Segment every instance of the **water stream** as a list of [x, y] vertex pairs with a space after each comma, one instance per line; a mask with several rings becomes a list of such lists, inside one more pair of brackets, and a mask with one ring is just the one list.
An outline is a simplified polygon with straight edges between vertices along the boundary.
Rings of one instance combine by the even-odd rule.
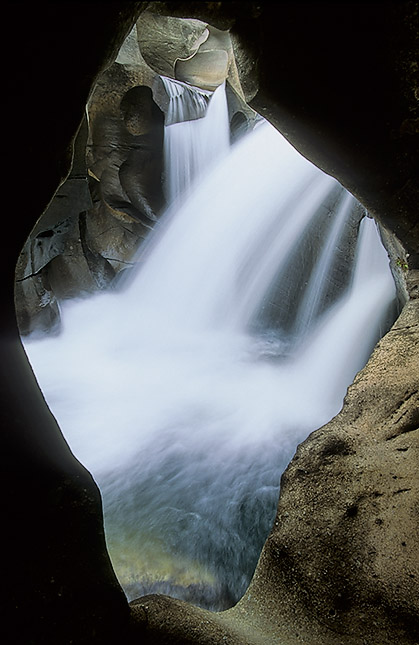
[[[299, 155], [274, 128], [264, 121], [228, 150], [224, 88], [218, 88], [203, 119], [166, 124], [166, 177], [172, 204], [140, 251], [140, 268], [120, 289], [85, 299], [68, 301], [62, 306], [63, 332], [57, 337], [25, 339], [25, 347], [46, 398], [75, 455], [93, 474], [103, 494], [107, 542], [117, 574], [129, 598], [160, 590], [216, 610], [231, 606], [245, 591], [274, 518], [281, 474], [300, 442], [339, 411], [347, 388], [387, 326], [396, 291], [376, 226], [353, 197], [336, 182]], [[200, 160], [208, 146], [213, 146], [205, 173], [188, 151], [200, 147]], [[184, 157], [188, 178], [178, 176]]]

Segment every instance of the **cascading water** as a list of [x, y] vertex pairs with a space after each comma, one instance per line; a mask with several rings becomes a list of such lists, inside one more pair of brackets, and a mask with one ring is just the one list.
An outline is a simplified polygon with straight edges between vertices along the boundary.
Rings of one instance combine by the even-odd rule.
[[164, 155], [165, 161], [165, 192], [168, 203], [172, 203], [179, 199], [203, 174], [209, 167], [227, 153], [229, 145], [229, 134], [228, 111], [225, 89], [225, 85], [221, 86], [213, 93], [197, 88], [193, 88], [185, 84], [165, 77], [160, 77], [169, 98], [169, 103], [165, 117]]
[[[347, 386], [366, 361], [387, 320], [396, 291], [374, 220], [362, 218], [358, 243], [354, 233], [363, 214], [362, 208], [340, 185], [307, 162], [268, 123], [261, 123], [224, 155], [224, 144], [219, 145], [220, 161], [189, 190], [189, 178], [172, 195], [173, 203], [141, 251], [141, 269], [122, 290], [65, 303], [62, 310], [63, 330], [59, 337], [25, 340], [25, 346], [47, 400], [76, 456], [89, 468], [102, 490], [108, 547], [118, 576], [129, 598], [160, 590], [214, 609], [230, 607], [246, 589], [275, 514], [281, 474], [299, 442], [339, 411]], [[214, 129], [226, 131], [226, 109], [210, 110], [214, 99], [225, 105], [221, 88], [211, 99], [202, 130], [211, 135]], [[195, 129], [189, 142], [190, 124], [177, 123], [177, 143], [166, 148], [170, 163], [176, 145], [191, 150], [197, 141]]]

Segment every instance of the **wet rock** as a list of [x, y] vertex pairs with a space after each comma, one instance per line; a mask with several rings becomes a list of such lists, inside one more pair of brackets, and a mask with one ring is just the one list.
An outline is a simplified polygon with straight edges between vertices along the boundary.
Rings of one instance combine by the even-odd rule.
[[[88, 122], [84, 119], [75, 141], [73, 162], [70, 174], [58, 189], [46, 210], [36, 224], [20, 255], [16, 272], [16, 304], [21, 333], [25, 334], [41, 326], [45, 330], [50, 319], [52, 324], [59, 320], [59, 301], [108, 288], [119, 271], [133, 266], [133, 257], [140, 243], [152, 228], [164, 205], [162, 186], [163, 115], [153, 99], [151, 88], [140, 83], [151, 82], [155, 75], [140, 56], [135, 28], [119, 53], [117, 60], [101, 77], [90, 99], [88, 107]], [[40, 285], [48, 284], [47, 291]]]
[[21, 335], [27, 335], [36, 331], [54, 333], [60, 327], [60, 313], [58, 301], [50, 285], [45, 271], [40, 271], [39, 273], [22, 278], [16, 281], [15, 292], [15, 298], [18, 305], [16, 309], [16, 315]]
[[113, 268], [115, 277], [122, 271], [133, 267], [136, 263], [135, 255], [140, 241], [144, 240], [150, 230], [150, 226], [143, 225], [132, 218], [130, 221], [125, 221], [118, 217], [101, 202], [96, 202], [93, 209], [86, 218], [86, 241], [88, 248], [97, 258], [107, 262]]

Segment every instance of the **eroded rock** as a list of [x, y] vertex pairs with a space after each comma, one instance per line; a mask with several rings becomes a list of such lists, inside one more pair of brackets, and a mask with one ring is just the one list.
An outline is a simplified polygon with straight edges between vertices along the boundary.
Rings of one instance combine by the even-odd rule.
[[[140, 16], [120, 50], [115, 62], [100, 76], [88, 101], [87, 114], [75, 141], [72, 169], [32, 231], [18, 260], [16, 299], [20, 332], [25, 335], [41, 326], [43, 331], [48, 329], [48, 320], [59, 321], [58, 301], [108, 288], [120, 271], [132, 268], [137, 263], [136, 252], [153, 227], [167, 204], [163, 190], [163, 130], [169, 99], [159, 74], [164, 74], [198, 85], [211, 91], [228, 78], [228, 107], [233, 141], [253, 126], [257, 114], [244, 102], [229, 32], [216, 29], [201, 21], [158, 16], [147, 11]], [[188, 118], [199, 118], [204, 116], [209, 97], [201, 113], [191, 112]], [[40, 289], [41, 282], [48, 285], [47, 291]]]
[[[336, 438], [326, 441], [324, 428], [307, 440], [290, 468], [278, 511], [281, 517], [264, 552], [254, 582], [240, 605], [225, 615], [215, 615], [174, 600], [160, 597], [137, 601], [133, 641], [168, 643], [273, 642], [320, 644], [411, 643], [415, 637], [411, 586], [418, 578], [406, 578], [412, 550], [402, 555], [417, 507], [408, 505], [415, 488], [406, 485], [411, 467], [406, 465], [416, 437], [416, 398], [405, 394], [417, 388], [417, 314], [410, 304], [390, 333], [382, 340], [373, 357], [375, 377], [367, 366], [348, 393], [349, 410], [330, 423]], [[94, 487], [85, 475], [81, 482], [74, 458], [57, 450], [60, 434], [50, 417], [18, 343], [14, 314], [12, 280], [15, 261], [29, 232], [68, 170], [67, 153], [98, 71], [113, 60], [119, 45], [144, 3], [114, 4], [102, 4], [99, 17], [96, 5], [85, 4], [82, 13], [59, 5], [29, 6], [9, 5], [6, 34], [14, 64], [6, 67], [15, 125], [28, 123], [28, 96], [32, 115], [30, 146], [27, 127], [10, 128], [10, 149], [26, 160], [25, 190], [31, 197], [31, 208], [20, 209], [1, 255], [6, 282], [2, 314], [2, 425], [5, 429], [5, 477], [7, 529], [7, 564], [12, 572], [5, 582], [14, 637], [21, 642], [125, 642], [126, 603], [114, 580], [102, 537], [99, 495], [96, 491], [87, 505], [80, 502]], [[417, 104], [417, 8], [415, 2], [315, 5], [277, 4], [253, 3], [243, 12], [243, 3], [161, 3], [208, 21], [223, 29], [233, 25], [236, 39], [256, 56], [248, 56], [263, 81], [257, 104], [306, 155], [356, 191], [358, 198], [384, 217], [390, 230], [397, 232], [404, 246], [396, 271], [418, 268], [416, 108]], [[352, 598], [358, 572], [363, 583], [368, 572], [376, 573], [380, 593], [371, 596], [372, 581], [354, 605], [335, 606], [342, 583], [348, 583], [349, 570], [354, 574], [346, 598]], [[322, 569], [323, 577], [311, 582], [308, 572], [321, 571], [323, 555], [309, 546], [312, 539], [336, 561], [331, 545], [338, 544], [350, 565], [340, 558], [336, 583], [333, 568]], [[310, 490], [301, 463], [311, 467], [311, 455], [319, 467], [315, 475], [324, 509]], [[410, 270], [406, 279], [411, 296], [418, 293], [417, 279]], [[16, 193], [9, 191], [8, 213], [16, 213]], [[380, 606], [383, 598], [395, 616], [393, 625]], [[21, 164], [5, 165], [13, 182]], [[365, 518], [368, 538], [364, 544], [358, 532]], [[305, 511], [292, 505], [293, 499], [312, 503]], [[305, 529], [308, 521], [320, 527], [318, 536]], [[337, 540], [336, 523], [342, 536], [346, 530], [352, 541]], [[350, 633], [340, 634], [341, 616], [347, 628], [351, 615]], [[25, 71], [25, 83], [16, 72], [18, 60]], [[381, 467], [388, 490], [379, 489]], [[15, 48], [17, 30], [25, 47]], [[359, 465], [363, 470], [349, 495]], [[284, 525], [301, 534], [287, 536]], [[389, 563], [389, 582], [381, 580]], [[297, 557], [294, 566], [287, 567], [291, 554]], [[404, 589], [396, 590], [400, 572]], [[389, 542], [393, 560], [384, 554]], [[53, 24], [59, 37], [50, 38]], [[376, 617], [389, 629], [385, 634]], [[405, 477], [401, 485], [392, 475]], [[398, 572], [399, 552], [403, 566]]]

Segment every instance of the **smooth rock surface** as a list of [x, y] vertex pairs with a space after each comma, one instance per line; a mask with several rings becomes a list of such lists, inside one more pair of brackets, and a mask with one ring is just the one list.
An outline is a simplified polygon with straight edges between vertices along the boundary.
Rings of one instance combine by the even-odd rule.
[[[61, 185], [29, 236], [19, 258], [16, 273], [16, 304], [20, 333], [25, 335], [35, 331], [47, 331], [60, 324], [59, 302], [65, 299], [93, 293], [110, 287], [118, 273], [134, 266], [138, 247], [154, 226], [166, 204], [163, 192], [163, 129], [169, 100], [158, 73], [162, 68], [159, 61], [175, 56], [172, 73], [182, 80], [212, 90], [229, 78], [228, 97], [232, 141], [242, 135], [255, 121], [255, 112], [244, 102], [236, 67], [229, 32], [219, 30], [199, 21], [163, 17], [145, 12], [134, 25], [119, 51], [115, 62], [100, 76], [89, 98], [84, 119], [73, 145], [73, 163], [69, 176]], [[146, 63], [139, 46], [140, 35], [147, 59], [154, 70]], [[192, 110], [190, 118], [198, 118]]]

